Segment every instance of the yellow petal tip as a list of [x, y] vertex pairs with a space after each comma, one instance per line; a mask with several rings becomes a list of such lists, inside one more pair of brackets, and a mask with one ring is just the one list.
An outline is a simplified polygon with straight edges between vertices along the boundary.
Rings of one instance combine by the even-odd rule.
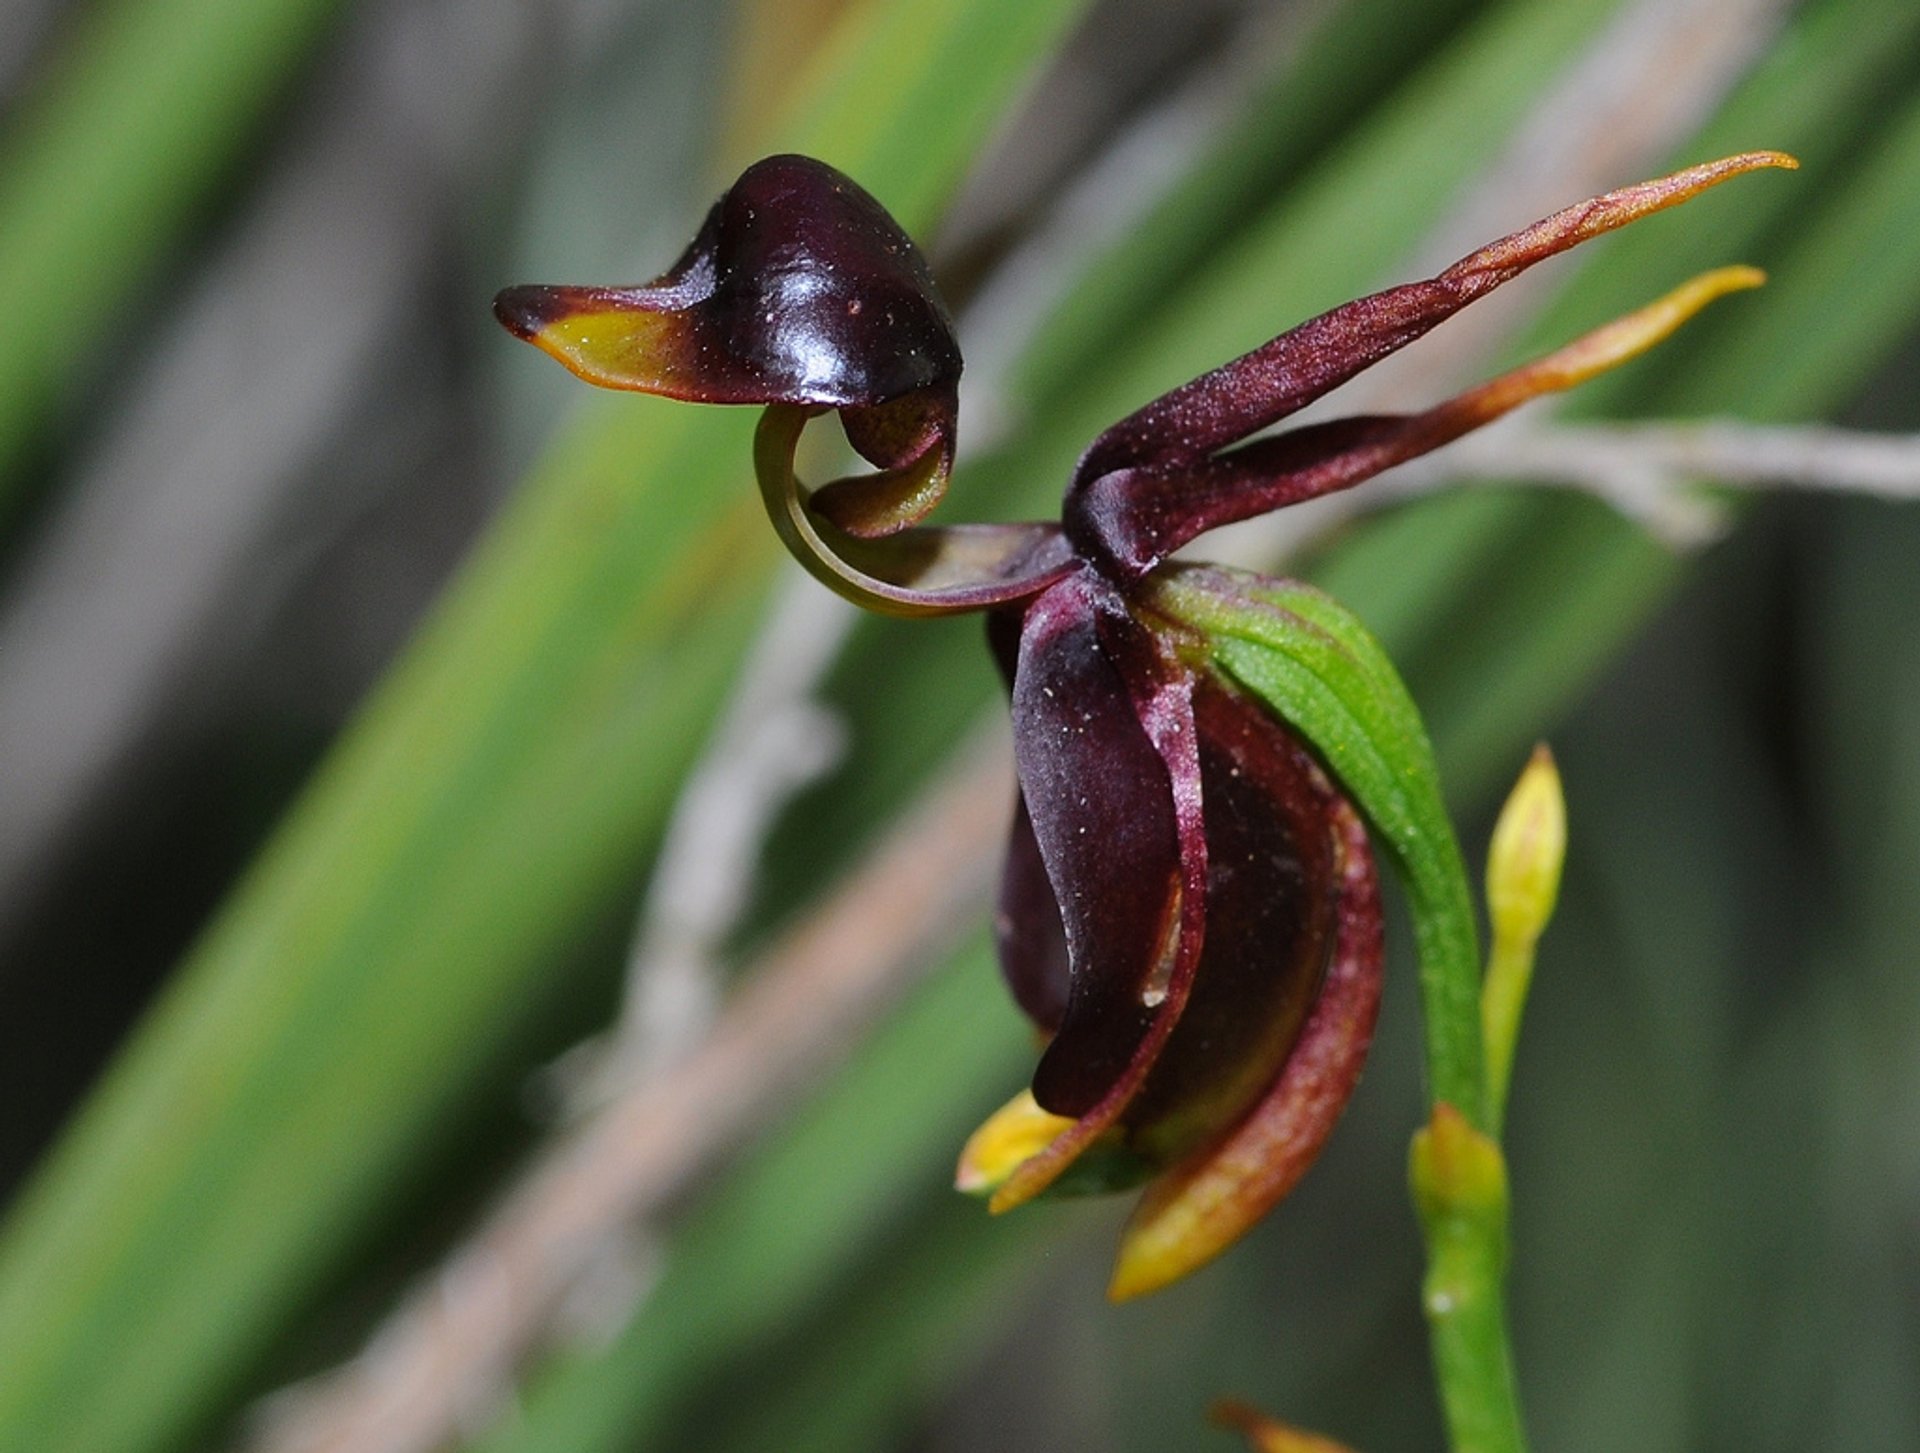
[[1346, 1446], [1326, 1437], [1287, 1425], [1270, 1418], [1251, 1405], [1234, 1400], [1222, 1400], [1209, 1409], [1209, 1419], [1218, 1426], [1242, 1434], [1254, 1453], [1350, 1453]]
[[998, 1215], [1027, 1200], [1009, 1181], [1017, 1168], [1052, 1142], [1060, 1133], [1074, 1124], [1073, 1119], [1052, 1114], [1039, 1107], [1030, 1090], [1023, 1090], [973, 1131], [962, 1151], [954, 1177], [956, 1189], [972, 1195], [989, 1195], [988, 1212]]
[[1223, 1247], [1208, 1241], [1202, 1246], [1203, 1233], [1197, 1233], [1189, 1218], [1175, 1216], [1170, 1221], [1142, 1218], [1138, 1211], [1123, 1237], [1106, 1293], [1108, 1301], [1118, 1305], [1162, 1290], [1209, 1262]]

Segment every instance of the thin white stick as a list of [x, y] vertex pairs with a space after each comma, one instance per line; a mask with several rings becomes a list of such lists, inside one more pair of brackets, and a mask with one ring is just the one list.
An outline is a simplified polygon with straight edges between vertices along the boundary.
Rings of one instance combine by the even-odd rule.
[[1778, 488], [1861, 494], [1893, 500], [1920, 500], [1920, 435], [1877, 434], [1822, 426], [1760, 426], [1726, 419], [1697, 422], [1509, 426], [1470, 436], [1448, 449], [1382, 477], [1373, 499], [1427, 492], [1469, 479], [1534, 482], [1587, 490], [1679, 546], [1696, 544], [1715, 535], [1719, 511], [1697, 486], [1710, 485], [1747, 490]]
[[660, 1073], [701, 1041], [718, 1014], [722, 953], [756, 882], [766, 835], [777, 815], [795, 795], [831, 768], [844, 752], [844, 726], [816, 694], [857, 615], [852, 607], [818, 586], [796, 566], [783, 568], [759, 635], [744, 662], [732, 698], [676, 802], [652, 878], [636, 916], [620, 1020], [607, 1037], [580, 1045], [557, 1065], [562, 1099], [576, 1111], [594, 1107], [643, 1076]]

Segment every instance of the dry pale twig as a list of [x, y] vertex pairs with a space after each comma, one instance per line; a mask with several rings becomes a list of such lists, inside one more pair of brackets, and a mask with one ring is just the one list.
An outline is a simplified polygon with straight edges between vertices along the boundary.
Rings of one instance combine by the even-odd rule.
[[427, 1453], [450, 1438], [474, 1402], [495, 1399], [521, 1357], [541, 1336], [565, 1293], [618, 1229], [671, 1203], [782, 1108], [895, 1001], [947, 935], [979, 915], [1006, 823], [1012, 787], [1009, 750], [997, 733], [989, 746], [974, 745], [833, 896], [754, 968], [706, 1041], [668, 1074], [637, 1085], [555, 1146], [423, 1291], [411, 1300], [356, 1361], [319, 1382], [280, 1394], [265, 1410], [255, 1453]]
[[591, 1109], [649, 1074], [658, 1073], [699, 1043], [719, 1010], [722, 949], [751, 895], [767, 830], [791, 797], [832, 767], [844, 751], [844, 726], [816, 694], [855, 616], [852, 608], [791, 566], [782, 577], [724, 714], [678, 798], [634, 928], [620, 1020], [610, 1035], [578, 1046], [556, 1065], [562, 1097], [575, 1109]]
[[1468, 479], [1535, 482], [1587, 490], [1678, 546], [1696, 544], [1717, 534], [1721, 511], [1696, 488], [1704, 484], [1748, 490], [1776, 487], [1861, 494], [1896, 500], [1920, 500], [1920, 435], [1886, 435], [1819, 426], [1762, 426], [1727, 419], [1701, 422], [1523, 426], [1493, 430], [1383, 478], [1381, 494], [1397, 496], [1429, 491]]
[[1372, 509], [1464, 483], [1493, 482], [1576, 489], [1600, 498], [1674, 548], [1693, 549], [1720, 536], [1726, 513], [1703, 485], [1749, 490], [1773, 487], [1859, 494], [1895, 500], [1920, 500], [1920, 435], [1886, 435], [1817, 426], [1763, 426], [1732, 420], [1566, 425], [1512, 421], [1493, 426], [1421, 459], [1400, 466], [1356, 492], [1332, 496], [1295, 509], [1304, 523], [1276, 549], [1272, 533], [1238, 526], [1206, 541], [1199, 551], [1214, 560], [1267, 568], [1338, 525]]

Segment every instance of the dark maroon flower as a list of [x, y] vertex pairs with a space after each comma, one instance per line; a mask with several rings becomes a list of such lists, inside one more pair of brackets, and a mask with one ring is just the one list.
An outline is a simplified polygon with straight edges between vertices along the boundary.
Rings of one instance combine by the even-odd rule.
[[[916, 248], [873, 199], [829, 166], [795, 156], [754, 165], [717, 204], [687, 253], [665, 277], [640, 288], [509, 288], [495, 305], [502, 322], [593, 382], [703, 401], [765, 405], [755, 465], [771, 518], [797, 557], [836, 590], [874, 609], [909, 615], [982, 610], [1010, 693], [1020, 787], [996, 927], [1001, 959], [1016, 1000], [1049, 1037], [1030, 1089], [980, 1129], [963, 1155], [960, 1180], [1004, 1210], [1048, 1189], [1108, 1189], [1150, 1181], [1123, 1247], [1114, 1296], [1151, 1291], [1218, 1254], [1289, 1190], [1316, 1156], [1356, 1083], [1374, 1025], [1381, 980], [1381, 902], [1362, 809], [1394, 844], [1377, 791], [1329, 772], [1346, 750], [1324, 715], [1287, 716], [1232, 655], [1254, 639], [1288, 670], [1287, 640], [1336, 675], [1339, 720], [1387, 736], [1384, 759], [1426, 762], [1417, 718], [1399, 716], [1399, 684], [1351, 619], [1299, 586], [1166, 563], [1171, 553], [1213, 527], [1349, 486], [1648, 348], [1713, 298], [1761, 280], [1750, 268], [1722, 268], [1544, 358], [1420, 413], [1350, 418], [1253, 438], [1542, 259], [1757, 167], [1793, 165], [1777, 153], [1749, 153], [1582, 202], [1469, 255], [1438, 275], [1339, 306], [1133, 412], [1091, 443], [1069, 480], [1060, 525], [921, 526], [952, 465], [959, 356], [947, 311]], [[808, 491], [793, 475], [793, 451], [809, 417], [831, 408], [874, 474]]]

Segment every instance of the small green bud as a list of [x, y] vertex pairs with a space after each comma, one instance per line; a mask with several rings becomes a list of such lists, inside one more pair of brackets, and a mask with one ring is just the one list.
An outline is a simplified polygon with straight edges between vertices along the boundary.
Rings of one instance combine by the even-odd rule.
[[1534, 944], [1550, 919], [1556, 903], [1567, 842], [1566, 808], [1560, 778], [1552, 755], [1544, 743], [1537, 746], [1505, 804], [1492, 835], [1486, 875], [1486, 894], [1494, 937], [1516, 946]]

